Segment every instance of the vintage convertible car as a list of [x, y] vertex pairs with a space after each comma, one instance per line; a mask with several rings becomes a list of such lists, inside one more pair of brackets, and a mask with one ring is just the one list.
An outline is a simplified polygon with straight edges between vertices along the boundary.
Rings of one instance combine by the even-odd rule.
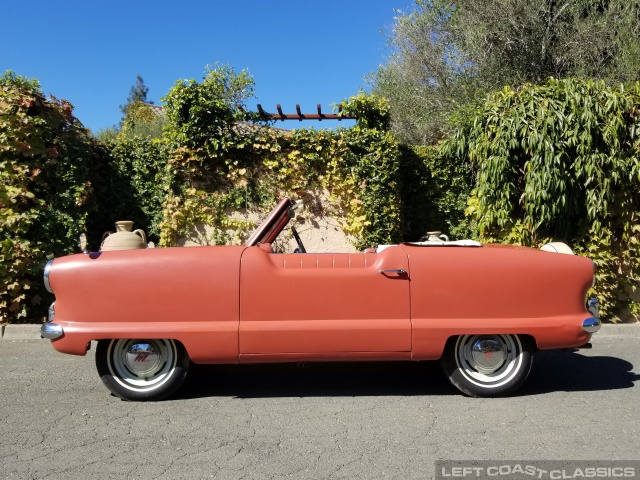
[[556, 252], [572, 253], [562, 244], [539, 250], [513, 246], [484, 245], [471, 241], [433, 241], [387, 245], [361, 253], [307, 253], [295, 230], [291, 229], [299, 245], [294, 253], [273, 253], [271, 246], [293, 215], [294, 203], [286, 197], [279, 203], [244, 245], [111, 251], [72, 255], [48, 261], [44, 274], [45, 286], [57, 296], [41, 332], [59, 352], [85, 356], [91, 341], [97, 341], [96, 358], [97, 370], [107, 388], [120, 398], [132, 400], [158, 400], [171, 395], [184, 382], [192, 362], [200, 364], [330, 361], [415, 361], [440, 359], [446, 375], [459, 390], [471, 396], [507, 395], [523, 384], [530, 370], [534, 351], [586, 346], [600, 325], [596, 312], [585, 303], [587, 293], [594, 281], [594, 265], [588, 258]]

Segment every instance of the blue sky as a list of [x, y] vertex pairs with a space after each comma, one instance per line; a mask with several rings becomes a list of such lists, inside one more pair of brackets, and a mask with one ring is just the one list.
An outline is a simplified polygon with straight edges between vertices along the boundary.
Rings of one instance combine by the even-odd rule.
[[[206, 66], [218, 63], [231, 65], [237, 72], [247, 68], [254, 77], [257, 99], [247, 103], [253, 110], [259, 102], [267, 111], [275, 111], [277, 102], [281, 104], [285, 113], [294, 113], [296, 103], [300, 103], [303, 113], [313, 113], [320, 102], [324, 113], [332, 113], [329, 105], [357, 93], [359, 87], [367, 87], [363, 77], [383, 63], [388, 52], [382, 31], [392, 26], [395, 9], [410, 10], [413, 0], [262, 0], [185, 0], [181, 2], [161, 0], [107, 1], [73, 0], [0, 0], [3, 36], [0, 46], [0, 73], [10, 69], [20, 75], [39, 79], [44, 92], [75, 104], [75, 116], [95, 132], [118, 123], [120, 118], [119, 105], [123, 104], [139, 73], [149, 88], [148, 97], [157, 104], [178, 79], [202, 79]], [[301, 123], [291, 121], [277, 124], [284, 128], [297, 128]], [[314, 122], [315, 128], [333, 126], [335, 122]]]

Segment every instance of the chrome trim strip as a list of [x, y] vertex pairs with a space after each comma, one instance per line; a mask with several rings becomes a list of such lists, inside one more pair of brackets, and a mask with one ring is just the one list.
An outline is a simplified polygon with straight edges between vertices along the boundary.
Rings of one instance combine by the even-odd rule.
[[50, 284], [49, 278], [50, 272], [54, 259], [50, 259], [52, 260], [47, 261], [44, 268], [44, 283], [45, 287], [48, 292], [53, 293], [53, 291]]
[[597, 332], [600, 328], [601, 327], [601, 323], [598, 318], [593, 317], [589, 317], [583, 321], [582, 326], [583, 330], [584, 330], [589, 333], [593, 333]]
[[62, 327], [58, 324], [52, 323], [46, 322], [48, 323], [43, 324], [41, 328], [41, 336], [46, 339], [53, 340], [57, 339], [63, 336], [64, 334]]

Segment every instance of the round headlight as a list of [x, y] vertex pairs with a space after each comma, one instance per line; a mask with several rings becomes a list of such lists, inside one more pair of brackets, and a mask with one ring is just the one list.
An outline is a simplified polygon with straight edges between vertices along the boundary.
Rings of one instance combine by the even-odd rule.
[[54, 293], [51, 287], [49, 278], [52, 265], [54, 261], [53, 259], [50, 260], [46, 262], [44, 269], [44, 283], [46, 290], [50, 292], [50, 293]]

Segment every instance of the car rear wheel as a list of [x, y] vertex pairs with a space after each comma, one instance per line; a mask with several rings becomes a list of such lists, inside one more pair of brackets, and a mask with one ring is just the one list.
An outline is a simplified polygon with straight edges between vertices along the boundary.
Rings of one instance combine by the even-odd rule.
[[502, 396], [512, 393], [524, 383], [531, 369], [533, 347], [529, 338], [510, 334], [490, 334], [488, 335], [465, 335], [450, 339], [447, 345], [441, 361], [444, 371], [453, 385], [467, 395], [475, 397], [485, 397]]
[[96, 364], [98, 372], [105, 386], [115, 395], [126, 400], [160, 400], [167, 397], [176, 391], [184, 382], [187, 376], [191, 362], [184, 348], [181, 344], [170, 339], [112, 339], [114, 340], [99, 340], [96, 352]]

